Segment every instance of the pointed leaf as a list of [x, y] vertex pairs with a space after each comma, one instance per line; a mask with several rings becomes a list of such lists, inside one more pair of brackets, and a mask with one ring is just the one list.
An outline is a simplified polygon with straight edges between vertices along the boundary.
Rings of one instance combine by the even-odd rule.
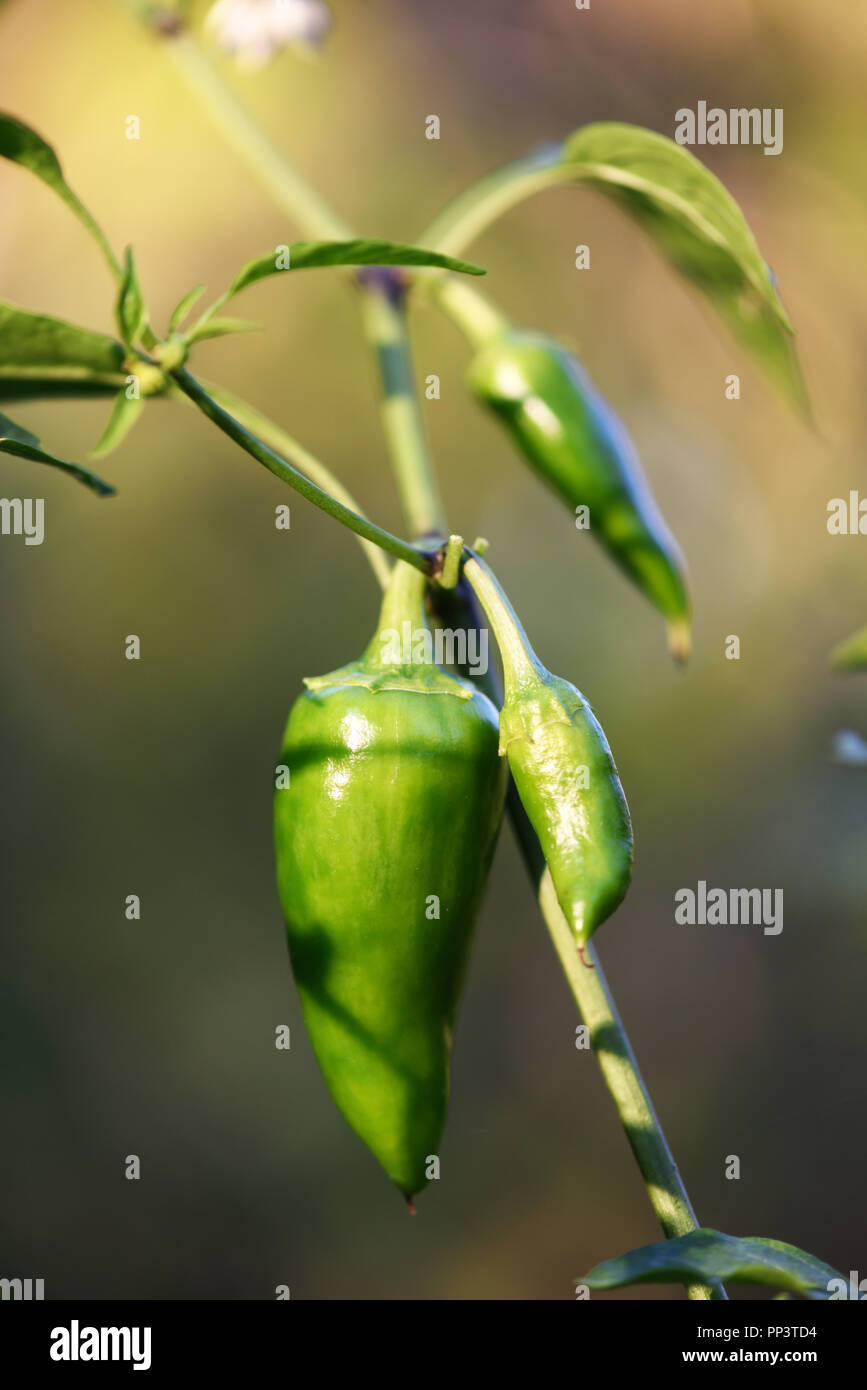
[[76, 464], [57, 458], [43, 449], [38, 438], [29, 431], [17, 425], [4, 415], [0, 414], [0, 452], [10, 455], [46, 464], [57, 468], [71, 475], [101, 496], [114, 495], [115, 489], [88, 470]]
[[66, 183], [60, 164], [52, 147], [32, 129], [10, 114], [0, 112], [0, 155], [30, 171], [58, 194], [94, 239], [114, 275], [120, 277], [121, 270], [103, 232], [91, 215]]
[[66, 379], [77, 370], [83, 378], [99, 377], [109, 379], [121, 373], [125, 355], [123, 345], [107, 336], [50, 316], [36, 314], [0, 300], [0, 377], [7, 371], [16, 375], [29, 370], [36, 376], [49, 378], [56, 373]]
[[595, 123], [580, 128], [560, 144], [548, 145], [533, 155], [497, 170], [458, 198], [427, 232], [425, 240], [451, 252], [458, 252], [500, 215], [531, 194], [559, 184], [574, 182], [592, 187], [618, 205], [641, 226], [674, 267], [700, 291], [738, 339], [806, 414], [810, 408], [791, 339], [793, 333], [773, 279], [739, 206], [721, 182], [690, 151], [654, 131], [623, 123]]
[[126, 436], [136, 422], [144, 405], [144, 398], [139, 396], [130, 398], [126, 396], [126, 391], [122, 390], [118, 393], [102, 436], [89, 455], [95, 459], [104, 457], [115, 450]]
[[190, 289], [180, 300], [172, 312], [169, 323], [169, 335], [175, 333], [205, 289], [205, 285], [198, 285]]
[[830, 663], [835, 670], [842, 672], [850, 673], [867, 670], [867, 625], [837, 646], [832, 652], [830, 658]]
[[242, 290], [264, 278], [297, 270], [338, 266], [409, 266], [434, 267], [475, 275], [485, 275], [485, 271], [476, 265], [411, 245], [375, 239], [355, 239], [346, 241], [298, 242], [280, 247], [247, 263], [236, 276], [228, 290], [208, 307], [188, 336], [201, 336], [201, 330], [221, 307]]
[[291, 244], [286, 250], [275, 250], [248, 263], [234, 279], [227, 296], [233, 296], [252, 283], [272, 275], [295, 270], [337, 266], [403, 266], [436, 267], [479, 276], [486, 272], [479, 266], [415, 246], [380, 240], [357, 239], [343, 242], [299, 242]]
[[200, 326], [193, 329], [186, 337], [187, 342], [191, 344], [196, 342], [237, 333], [243, 333], [259, 331], [260, 326], [254, 322], [232, 317], [215, 317], [205, 319]]
[[691, 1233], [641, 1247], [596, 1266], [581, 1282], [593, 1289], [608, 1290], [635, 1284], [658, 1283], [705, 1283], [711, 1280], [736, 1283], [770, 1285], [818, 1300], [840, 1295], [835, 1280], [845, 1282], [838, 1272], [824, 1262], [790, 1244], [767, 1238], [733, 1237], [709, 1228], [703, 1228]]
[[119, 291], [116, 309], [116, 319], [121, 337], [128, 346], [132, 346], [138, 341], [147, 322], [147, 315], [134, 261], [133, 249], [129, 247], [126, 251], [124, 272]]

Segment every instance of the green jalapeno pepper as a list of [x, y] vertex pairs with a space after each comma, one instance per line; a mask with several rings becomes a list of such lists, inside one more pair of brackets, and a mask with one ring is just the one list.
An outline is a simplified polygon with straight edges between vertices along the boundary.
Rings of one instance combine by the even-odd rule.
[[399, 562], [386, 592], [377, 632], [361, 659], [324, 677], [311, 679], [290, 713], [280, 761], [289, 769], [289, 786], [275, 792], [275, 839], [279, 892], [287, 925], [291, 958], [306, 1025], [319, 1065], [338, 1108], [407, 1199], [426, 1185], [445, 1123], [453, 1026], [474, 925], [501, 820], [505, 779], [497, 748], [497, 711], [485, 695], [436, 666], [430, 658], [431, 635], [423, 609], [425, 577]]
[[573, 509], [583, 504], [589, 511], [589, 529], [667, 621], [670, 649], [679, 660], [685, 659], [689, 650], [690, 605], [682, 556], [657, 507], [635, 450], [623, 424], [592, 383], [581, 363], [552, 337], [506, 329], [484, 342], [470, 366], [469, 383], [477, 398], [503, 419], [520, 450], [540, 477]]
[[627, 892], [632, 872], [633, 842], [628, 807], [606, 737], [586, 699], [571, 683], [550, 673], [537, 658], [518, 619], [487, 567], [475, 557], [465, 567], [466, 576], [475, 590], [496, 635], [503, 664], [505, 695], [500, 715], [500, 754], [505, 755], [522, 803], [540, 843], [561, 906], [582, 952], [593, 931], [617, 908]]

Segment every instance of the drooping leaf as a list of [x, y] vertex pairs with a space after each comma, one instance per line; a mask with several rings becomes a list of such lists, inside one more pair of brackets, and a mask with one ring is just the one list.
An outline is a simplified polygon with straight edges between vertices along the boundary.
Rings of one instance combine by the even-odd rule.
[[115, 489], [87, 469], [57, 457], [43, 449], [37, 436], [12, 421], [4, 415], [0, 414], [0, 452], [10, 455], [49, 465], [69, 474], [101, 496], [114, 495]]
[[830, 663], [834, 669], [841, 672], [850, 673], [867, 670], [867, 625], [834, 648], [830, 656]]
[[128, 346], [132, 346], [139, 340], [147, 322], [147, 314], [135, 265], [133, 250], [128, 246], [125, 256], [125, 265], [116, 306], [116, 318], [120, 336]]
[[0, 155], [30, 171], [56, 193], [66, 204], [93, 238], [115, 276], [120, 277], [121, 269], [102, 230], [66, 182], [58, 159], [52, 147], [31, 128], [10, 114], [0, 112]]
[[625, 123], [594, 123], [578, 129], [562, 143], [548, 146], [491, 174], [459, 197], [428, 230], [425, 240], [456, 255], [497, 217], [531, 194], [559, 184], [576, 183], [592, 187], [618, 205], [644, 230], [672, 265], [703, 294], [730, 330], [805, 413], [809, 410], [806, 393], [793, 346], [791, 327], [771, 273], [740, 208], [725, 186], [688, 150], [661, 134]]
[[144, 398], [140, 396], [128, 397], [124, 388], [117, 395], [103, 433], [95, 447], [90, 452], [90, 457], [96, 459], [103, 458], [115, 450], [133, 427], [140, 415], [144, 405]]
[[169, 323], [169, 334], [175, 333], [205, 289], [205, 285], [198, 285], [191, 288], [180, 300], [172, 312]]
[[643, 1246], [597, 1266], [580, 1282], [600, 1291], [647, 1283], [676, 1283], [691, 1284], [718, 1280], [724, 1282], [774, 1286], [818, 1301], [839, 1295], [840, 1281], [846, 1286], [842, 1275], [824, 1262], [792, 1245], [768, 1238], [734, 1237], [709, 1228], [703, 1228], [689, 1234]]

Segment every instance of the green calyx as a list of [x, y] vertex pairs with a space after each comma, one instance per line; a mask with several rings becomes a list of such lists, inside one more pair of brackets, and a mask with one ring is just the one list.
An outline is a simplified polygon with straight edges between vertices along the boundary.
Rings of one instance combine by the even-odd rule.
[[655, 502], [632, 442], [619, 418], [597, 390], [577, 358], [549, 336], [508, 329], [485, 341], [471, 364], [468, 382], [477, 398], [503, 420], [517, 446], [536, 473], [575, 511], [578, 529], [588, 529], [667, 621], [671, 652], [681, 661], [688, 655], [690, 607], [683, 557]]
[[400, 690], [417, 693], [450, 695], [464, 700], [472, 699], [477, 692], [469, 682], [451, 675], [436, 665], [434, 640], [424, 608], [425, 575], [399, 561], [395, 566], [382, 603], [377, 629], [363, 655], [357, 660], [322, 677], [304, 678], [304, 684], [313, 692], [336, 686], [356, 686], [372, 691]]

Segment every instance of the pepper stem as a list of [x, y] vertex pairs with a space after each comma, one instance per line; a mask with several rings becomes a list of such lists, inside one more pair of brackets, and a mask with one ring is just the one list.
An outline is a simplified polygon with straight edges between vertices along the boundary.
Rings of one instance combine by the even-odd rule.
[[493, 630], [502, 657], [506, 699], [511, 700], [525, 684], [534, 682], [545, 672], [531, 645], [524, 629], [505, 593], [488, 566], [476, 556], [472, 556], [464, 565], [464, 574], [475, 592]]
[[381, 605], [377, 636], [373, 639], [378, 644], [379, 633], [388, 630], [400, 630], [402, 622], [411, 621], [414, 627], [426, 629], [428, 625], [424, 609], [424, 599], [426, 580], [424, 575], [404, 562], [398, 561], [393, 568]]

